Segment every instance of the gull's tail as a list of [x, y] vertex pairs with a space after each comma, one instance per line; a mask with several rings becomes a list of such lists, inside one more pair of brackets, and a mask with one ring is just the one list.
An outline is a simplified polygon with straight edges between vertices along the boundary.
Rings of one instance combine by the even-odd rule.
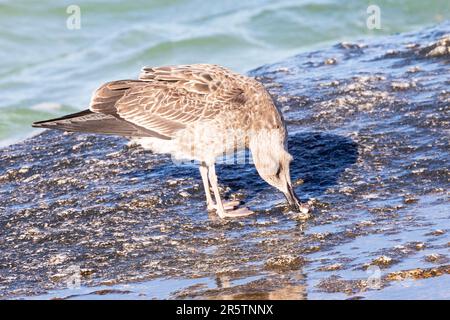
[[120, 119], [112, 115], [106, 114], [96, 113], [89, 110], [85, 110], [77, 113], [67, 115], [62, 117], [33, 123], [32, 126], [38, 128], [46, 128], [74, 132], [88, 132], [92, 133], [116, 135], [131, 137], [143, 137], [154, 136], [154, 133], [134, 125], [131, 123]]

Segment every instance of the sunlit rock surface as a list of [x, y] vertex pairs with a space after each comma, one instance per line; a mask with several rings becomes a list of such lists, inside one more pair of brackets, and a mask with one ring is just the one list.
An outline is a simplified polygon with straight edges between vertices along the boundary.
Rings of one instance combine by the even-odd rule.
[[283, 197], [260, 179], [252, 165], [219, 165], [218, 172], [225, 197], [240, 199], [257, 212], [253, 217], [222, 222], [206, 210], [200, 176], [195, 165], [175, 165], [168, 156], [156, 155], [128, 145], [123, 138], [46, 131], [26, 141], [0, 150], [0, 297], [5, 298], [163, 298], [289, 298], [449, 298], [450, 276], [449, 248], [450, 244], [449, 166], [450, 94], [450, 24], [446, 23], [425, 31], [354, 43], [340, 43], [328, 49], [302, 54], [282, 62], [262, 67], [250, 73], [264, 83], [283, 112], [290, 132], [290, 150], [294, 157], [292, 172], [298, 194], [305, 200], [314, 198], [315, 210], [311, 219], [303, 221], [285, 207]]

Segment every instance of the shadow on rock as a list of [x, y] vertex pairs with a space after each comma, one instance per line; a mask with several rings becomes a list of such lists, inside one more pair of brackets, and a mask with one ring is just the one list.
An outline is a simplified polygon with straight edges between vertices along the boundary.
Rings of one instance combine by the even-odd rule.
[[[317, 197], [324, 193], [326, 189], [336, 184], [342, 172], [354, 163], [355, 163], [358, 156], [357, 144], [350, 139], [342, 136], [331, 134], [316, 132], [306, 132], [297, 134], [289, 137], [289, 152], [293, 155], [294, 160], [291, 164], [291, 176], [293, 181], [300, 179], [304, 180], [304, 184], [295, 188], [301, 198], [306, 194], [310, 197]], [[273, 189], [259, 177], [253, 164], [240, 164], [236, 165], [218, 165], [219, 179], [233, 190], [243, 189], [250, 197], [256, 193], [269, 191]]]
[[357, 160], [358, 154], [357, 144], [347, 137], [331, 134], [316, 132], [307, 132], [292, 136], [289, 140], [289, 151], [293, 155], [294, 160], [291, 165], [291, 171], [292, 179], [303, 179], [304, 183], [296, 189], [300, 195], [307, 193], [311, 196], [319, 196], [324, 193], [326, 189], [336, 184], [341, 174]]

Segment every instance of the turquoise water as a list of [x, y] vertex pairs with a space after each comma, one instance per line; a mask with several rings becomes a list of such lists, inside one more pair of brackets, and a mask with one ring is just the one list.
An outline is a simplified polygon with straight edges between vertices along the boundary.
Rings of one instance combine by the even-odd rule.
[[[366, 10], [371, 1], [345, 1], [331, 0], [309, 1], [206, 1], [202, 0], [176, 1], [48, 1], [0, 1], [0, 146], [6, 145], [38, 132], [30, 127], [30, 122], [86, 108], [92, 91], [103, 82], [115, 79], [136, 77], [141, 67], [146, 65], [178, 64], [203, 62], [222, 64], [240, 72], [244, 72], [263, 64], [274, 62], [303, 51], [325, 46], [332, 43], [419, 29], [450, 18], [450, 0], [375, 1], [381, 11], [381, 30], [369, 30], [366, 25], [367, 14]], [[81, 8], [81, 29], [71, 30], [66, 27], [66, 8], [75, 2]]]

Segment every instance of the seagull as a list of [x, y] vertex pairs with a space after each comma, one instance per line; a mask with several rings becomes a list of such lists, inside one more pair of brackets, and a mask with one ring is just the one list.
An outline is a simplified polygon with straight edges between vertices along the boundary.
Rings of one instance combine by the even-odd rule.
[[[221, 219], [243, 217], [253, 214], [248, 208], [239, 207], [239, 201], [222, 201], [218, 186], [215, 164], [218, 157], [249, 148], [256, 169], [261, 178], [284, 194], [290, 206], [294, 211], [306, 214], [311, 210], [307, 203], [301, 203], [293, 189], [290, 174], [290, 163], [294, 158], [288, 153], [286, 125], [281, 113], [262, 84], [253, 78], [236, 73], [222, 66], [210, 64], [192, 64], [141, 68], [141, 72], [137, 80], [119, 80], [106, 83], [94, 91], [90, 102], [89, 109], [62, 117], [33, 123], [32, 127], [56, 129], [72, 132], [85, 132], [125, 136], [155, 153], [172, 155], [173, 159], [197, 160], [206, 196], [207, 210], [215, 211]], [[215, 199], [211, 196], [210, 185]]]

